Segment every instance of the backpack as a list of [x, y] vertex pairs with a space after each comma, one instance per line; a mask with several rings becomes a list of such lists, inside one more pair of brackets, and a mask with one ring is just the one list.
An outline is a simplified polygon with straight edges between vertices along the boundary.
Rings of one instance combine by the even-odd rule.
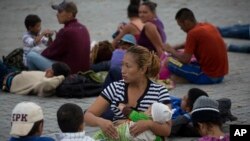
[[23, 70], [27, 70], [27, 66], [26, 68], [25, 65], [23, 63], [23, 49], [21, 48], [16, 48], [5, 57], [5, 56], [2, 57], [3, 63], [8, 66], [13, 68], [14, 69], [19, 71]]
[[65, 78], [65, 80], [57, 87], [56, 92], [56, 96], [60, 97], [71, 98], [77, 98], [90, 97], [97, 96], [101, 93], [102, 89], [102, 83], [99, 83], [95, 81], [86, 75], [73, 74]]

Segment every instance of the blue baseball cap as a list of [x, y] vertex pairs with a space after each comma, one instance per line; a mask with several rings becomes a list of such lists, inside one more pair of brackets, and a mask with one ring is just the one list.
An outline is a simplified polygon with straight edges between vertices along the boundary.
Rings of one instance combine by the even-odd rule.
[[136, 41], [135, 37], [131, 34], [126, 34], [122, 37], [121, 41], [133, 44], [134, 45], [136, 45]]

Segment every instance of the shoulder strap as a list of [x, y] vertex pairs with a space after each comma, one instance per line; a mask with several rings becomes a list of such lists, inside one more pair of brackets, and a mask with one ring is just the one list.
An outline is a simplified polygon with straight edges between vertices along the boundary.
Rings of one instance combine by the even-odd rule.
[[138, 26], [133, 23], [129, 23], [136, 28], [140, 33], [141, 31]]

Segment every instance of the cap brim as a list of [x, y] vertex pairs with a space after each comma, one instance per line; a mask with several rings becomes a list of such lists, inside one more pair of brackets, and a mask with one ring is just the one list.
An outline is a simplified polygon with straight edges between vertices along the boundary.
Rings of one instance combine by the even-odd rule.
[[62, 8], [58, 5], [51, 5], [52, 9], [56, 10], [60, 10]]
[[32, 128], [34, 124], [35, 123], [12, 123], [11, 132], [10, 130], [10, 135], [15, 136], [25, 136], [29, 133]]
[[122, 39], [122, 41], [135, 45], [135, 43], [125, 39]]

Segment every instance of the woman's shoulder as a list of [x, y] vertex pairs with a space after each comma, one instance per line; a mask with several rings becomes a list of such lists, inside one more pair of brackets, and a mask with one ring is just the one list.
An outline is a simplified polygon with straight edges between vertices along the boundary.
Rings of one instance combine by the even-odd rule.
[[120, 81], [115, 81], [111, 83], [110, 83], [109, 87], [112, 87], [110, 86], [117, 88], [124, 88], [126, 84], [124, 81], [125, 80], [118, 80]]
[[130, 24], [132, 26], [136, 27], [136, 30], [137, 28], [140, 32], [143, 28], [144, 26], [144, 23], [140, 20], [133, 20], [135, 21], [131, 21]]
[[150, 82], [150, 86], [148, 87], [160, 90], [167, 90], [168, 91], [166, 87], [164, 85], [154, 82], [156, 81], [149, 80]]
[[147, 22], [144, 24], [144, 28], [155, 28], [156, 27], [155, 23], [150, 21], [151, 22]]
[[161, 84], [160, 84], [153, 80], [149, 80], [150, 86], [159, 87], [165, 87]]
[[141, 30], [137, 27], [138, 26], [133, 23], [129, 23], [125, 25], [123, 29], [123, 32], [126, 34], [132, 34], [133, 35], [137, 33], [135, 32], [140, 32]]

